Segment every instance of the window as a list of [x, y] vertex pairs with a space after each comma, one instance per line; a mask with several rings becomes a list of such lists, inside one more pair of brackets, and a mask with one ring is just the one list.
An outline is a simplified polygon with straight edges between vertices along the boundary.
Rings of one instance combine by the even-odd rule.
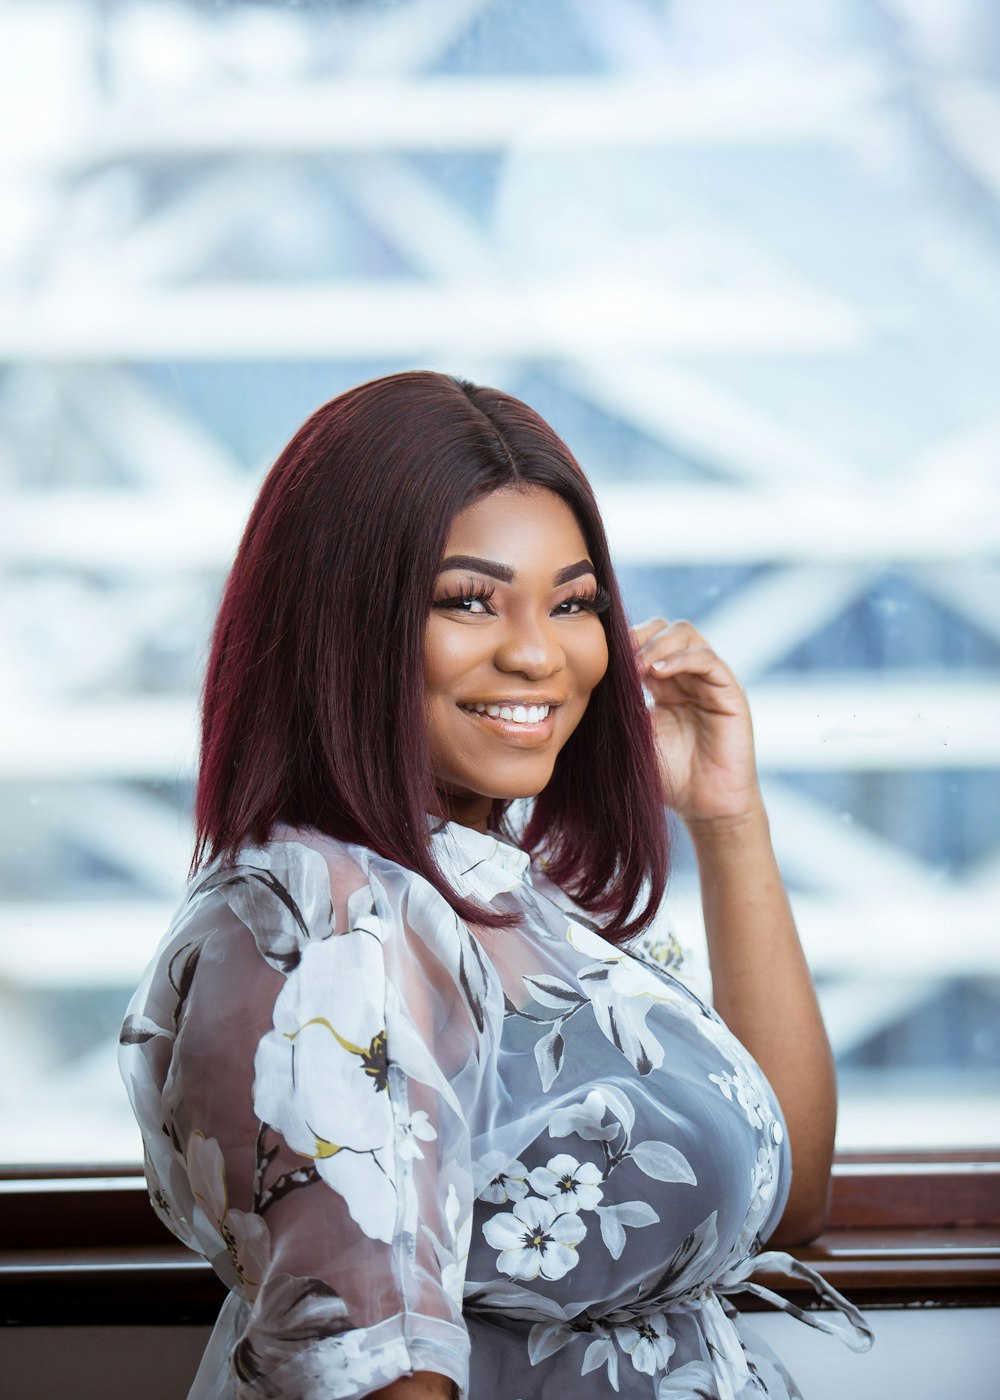
[[[748, 684], [774, 831], [841, 1065], [843, 1148], [982, 1146], [1000, 1141], [1000, 980], [994, 912], [1000, 883], [1000, 587], [997, 483], [1000, 267], [993, 231], [997, 179], [986, 136], [1000, 125], [996, 19], [983, 8], [900, 0], [877, 28], [860, 1], [809, 10], [783, 2], [749, 18], [698, 3], [603, 5], [424, 0], [322, 6], [10, 0], [0, 15], [0, 62], [13, 123], [0, 170], [6, 223], [0, 248], [0, 440], [6, 533], [0, 631], [5, 659], [0, 755], [0, 1024], [9, 1071], [0, 1090], [0, 1161], [135, 1162], [139, 1147], [114, 1066], [114, 1035], [128, 996], [165, 927], [187, 868], [197, 685], [219, 587], [262, 470], [311, 407], [364, 377], [425, 364], [501, 385], [539, 407], [577, 452], [600, 492], [634, 615], [690, 615]], [[690, 864], [681, 850], [674, 898], [696, 928]]]

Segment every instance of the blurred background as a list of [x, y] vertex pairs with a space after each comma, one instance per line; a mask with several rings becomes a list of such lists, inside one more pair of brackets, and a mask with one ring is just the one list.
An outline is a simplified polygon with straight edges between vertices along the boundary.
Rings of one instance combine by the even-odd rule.
[[[405, 368], [432, 367], [500, 386], [539, 408], [573, 448], [598, 489], [634, 618], [691, 617], [748, 685], [774, 832], [840, 1064], [842, 1148], [970, 1147], [1000, 1143], [1000, 15], [994, 0], [598, 0], [301, 0], [0, 0], [0, 1162], [137, 1162], [141, 1149], [115, 1068], [115, 1035], [129, 996], [179, 900], [188, 861], [198, 685], [222, 583], [259, 481], [278, 450], [312, 408], [360, 380]], [[672, 892], [683, 923], [698, 931], [691, 861], [682, 844]]]

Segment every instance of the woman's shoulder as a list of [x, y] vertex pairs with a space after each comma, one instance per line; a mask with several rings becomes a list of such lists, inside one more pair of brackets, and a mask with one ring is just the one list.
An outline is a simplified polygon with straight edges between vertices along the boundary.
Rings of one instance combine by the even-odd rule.
[[226, 907], [253, 935], [264, 958], [274, 966], [286, 971], [289, 959], [297, 959], [305, 945], [362, 928], [383, 942], [398, 934], [405, 938], [415, 933], [425, 941], [454, 931], [457, 916], [442, 895], [421, 875], [363, 846], [337, 839], [313, 828], [277, 825], [261, 845], [242, 847], [234, 861], [209, 867], [188, 888], [188, 904], [192, 909], [203, 904]]

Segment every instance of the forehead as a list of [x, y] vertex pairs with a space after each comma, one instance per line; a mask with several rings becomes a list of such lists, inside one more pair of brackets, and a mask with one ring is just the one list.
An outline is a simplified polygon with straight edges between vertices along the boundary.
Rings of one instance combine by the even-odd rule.
[[554, 567], [588, 557], [588, 551], [585, 539], [571, 508], [560, 496], [542, 487], [534, 486], [525, 488], [504, 488], [479, 499], [459, 512], [451, 523], [445, 554], [477, 554], [502, 562], [516, 564], [516, 560], [531, 562], [542, 558], [545, 563], [555, 560]]

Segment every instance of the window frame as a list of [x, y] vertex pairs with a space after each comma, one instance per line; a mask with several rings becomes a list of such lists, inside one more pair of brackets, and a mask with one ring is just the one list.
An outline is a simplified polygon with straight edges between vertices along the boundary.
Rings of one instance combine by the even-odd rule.
[[[0, 1169], [0, 1316], [6, 1325], [68, 1324], [209, 1325], [227, 1292], [208, 1264], [171, 1237], [150, 1207], [140, 1167], [124, 1164], [40, 1165]], [[842, 1152], [834, 1160], [830, 1222], [819, 1239], [788, 1251], [812, 1266], [860, 1307], [939, 1306], [1000, 1306], [1000, 1148], [946, 1152]], [[763, 1272], [757, 1277], [803, 1307], [817, 1306], [814, 1294]], [[751, 1309], [758, 1304], [748, 1296], [740, 1305]]]

